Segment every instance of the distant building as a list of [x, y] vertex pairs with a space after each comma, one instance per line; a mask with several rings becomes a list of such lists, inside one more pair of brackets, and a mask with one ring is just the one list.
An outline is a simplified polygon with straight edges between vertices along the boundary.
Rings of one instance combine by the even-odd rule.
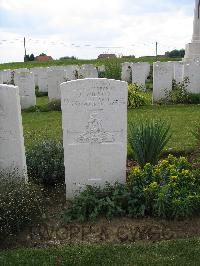
[[134, 55], [130, 55], [128, 56], [122, 56], [122, 58], [127, 59], [132, 59], [133, 58], [134, 60], [135, 56]]
[[118, 57], [114, 54], [100, 54], [98, 57], [98, 59], [107, 59], [116, 58]]
[[36, 56], [35, 59], [35, 61], [43, 62], [47, 61], [51, 61], [54, 59], [50, 56], [44, 55], [39, 55], [41, 56]]

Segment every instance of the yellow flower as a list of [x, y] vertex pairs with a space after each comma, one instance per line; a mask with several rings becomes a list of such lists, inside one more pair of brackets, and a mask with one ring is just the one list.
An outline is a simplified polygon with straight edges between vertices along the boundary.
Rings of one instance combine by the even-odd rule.
[[182, 174], [185, 175], [189, 175], [190, 173], [190, 171], [188, 170], [182, 170]]
[[170, 180], [173, 182], [176, 182], [178, 180], [178, 176], [170, 176]]
[[154, 173], [157, 175], [161, 174], [160, 173], [160, 169], [158, 168], [156, 168]]
[[134, 175], [138, 175], [142, 172], [141, 171], [139, 167], [135, 167], [132, 171], [132, 172]]
[[161, 166], [168, 164], [168, 160], [164, 160], [161, 162]]
[[158, 187], [158, 183], [156, 182], [154, 182], [150, 184], [149, 187], [151, 189], [156, 189]]

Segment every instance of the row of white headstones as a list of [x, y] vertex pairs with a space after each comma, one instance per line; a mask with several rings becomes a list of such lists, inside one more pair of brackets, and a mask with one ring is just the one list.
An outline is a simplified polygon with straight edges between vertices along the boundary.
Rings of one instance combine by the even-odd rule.
[[[127, 82], [112, 80], [95, 78], [93, 79], [82, 79], [67, 82], [60, 84], [61, 100], [63, 137], [65, 173], [66, 193], [67, 198], [72, 198], [79, 191], [87, 185], [92, 185], [103, 186], [106, 182], [113, 183], [117, 182], [124, 183], [126, 179], [127, 134], [127, 108], [128, 86]], [[16, 86], [1, 84], [0, 89], [0, 168], [10, 172], [16, 172], [26, 183], [28, 179], [25, 153], [21, 112], [19, 88]]]
[[[187, 88], [188, 92], [195, 93], [200, 93], [200, 62], [190, 61], [174, 61], [172, 62], [157, 62], [153, 63], [153, 102], [157, 102], [161, 100], [166, 98], [166, 97], [172, 89], [172, 83], [174, 79], [178, 83], [183, 82], [185, 78], [189, 78], [189, 83]], [[148, 77], [150, 73], [150, 64], [141, 62], [139, 63], [122, 63], [122, 80], [129, 82], [136, 83], [144, 89], [145, 89], [145, 84]]]
[[48, 96], [50, 101], [52, 100], [56, 100], [60, 99], [60, 87], [59, 87], [62, 82], [79, 79], [88, 78], [98, 78], [98, 73], [104, 70], [103, 66], [99, 67], [98, 69], [92, 65], [84, 65], [80, 66], [74, 65], [68, 66], [43, 67], [29, 69], [23, 68], [25, 69], [7, 70], [0, 71], [0, 84], [12, 84], [19, 87], [20, 101], [22, 109], [24, 109], [35, 106], [36, 104], [35, 87], [37, 86], [40, 92], [48, 92]]
[[[62, 82], [79, 79], [88, 78], [98, 78], [98, 73], [106, 70], [104, 66], [99, 67], [98, 69], [92, 65], [85, 65], [81, 66], [71, 65], [67, 66], [44, 67], [28, 69], [8, 70], [0, 71], [0, 84], [6, 83], [8, 84], [12, 83], [19, 87], [20, 101], [22, 109], [25, 109], [36, 105], [35, 87], [38, 86], [40, 92], [48, 92], [49, 100], [60, 100], [61, 97], [60, 92], [60, 85]], [[172, 84], [173, 78], [177, 82], [182, 82], [185, 77], [189, 78], [189, 83], [187, 89], [189, 92], [196, 93], [200, 93], [200, 66], [199, 62], [190, 61], [158, 62], [153, 64], [153, 102], [157, 102], [166, 98], [168, 94], [172, 89]], [[130, 82], [138, 84], [144, 91], [146, 82], [150, 74], [150, 63], [139, 62], [141, 63], [122, 63], [122, 73], [121, 80], [130, 83]]]

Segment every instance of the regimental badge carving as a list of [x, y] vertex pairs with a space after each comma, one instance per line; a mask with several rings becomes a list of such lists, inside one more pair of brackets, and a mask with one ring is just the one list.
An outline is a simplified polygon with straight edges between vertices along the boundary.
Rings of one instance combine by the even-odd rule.
[[97, 119], [97, 113], [92, 113], [89, 118], [88, 123], [86, 126], [86, 131], [81, 134], [77, 139], [78, 142], [81, 143], [113, 143], [115, 140], [114, 136], [112, 133], [108, 132], [106, 132], [102, 125], [102, 119], [101, 121], [98, 117]]

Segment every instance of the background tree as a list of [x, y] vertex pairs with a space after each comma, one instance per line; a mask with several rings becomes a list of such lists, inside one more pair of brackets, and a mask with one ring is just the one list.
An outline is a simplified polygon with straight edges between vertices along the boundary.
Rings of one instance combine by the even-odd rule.
[[175, 49], [176, 50], [168, 51], [164, 54], [168, 57], [173, 58], [183, 58], [185, 54], [185, 50], [183, 49], [179, 50]]
[[34, 61], [35, 59], [35, 58], [34, 54], [31, 54], [29, 58], [29, 61]]

